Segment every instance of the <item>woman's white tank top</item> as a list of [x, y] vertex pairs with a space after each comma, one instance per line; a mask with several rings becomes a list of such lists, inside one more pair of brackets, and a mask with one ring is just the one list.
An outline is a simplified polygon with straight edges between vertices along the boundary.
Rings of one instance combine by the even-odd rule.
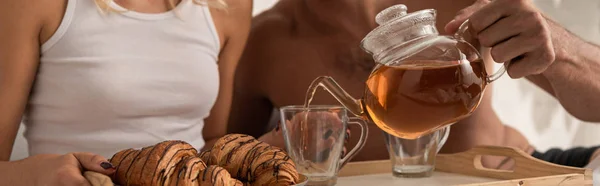
[[205, 6], [196, 5], [189, 0], [183, 0], [172, 11], [156, 14], [149, 14], [127, 11], [115, 3], [109, 5], [124, 12], [103, 12], [99, 10], [93, 0], [68, 0], [66, 11], [61, 24], [55, 34], [42, 46], [40, 66], [24, 118], [26, 128], [25, 137], [28, 141], [30, 155], [45, 153], [92, 152], [109, 158], [116, 152], [123, 149], [147, 146], [165, 140], [185, 140], [197, 148], [202, 148], [204, 144], [202, 133], [204, 122], [217, 98], [219, 85], [219, 74], [217, 62], [220, 48], [219, 39], [209, 9]]

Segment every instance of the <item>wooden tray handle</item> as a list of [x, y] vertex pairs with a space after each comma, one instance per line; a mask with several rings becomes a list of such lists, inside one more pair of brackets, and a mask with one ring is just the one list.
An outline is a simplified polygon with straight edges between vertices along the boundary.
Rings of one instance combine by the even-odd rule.
[[[583, 174], [586, 180], [592, 180], [592, 174], [591, 170], [587, 169], [571, 167], [554, 164], [537, 159], [519, 149], [509, 147], [489, 146], [478, 146], [467, 151], [454, 154], [439, 154], [436, 159], [436, 165], [435, 169], [439, 171], [482, 177], [486, 177], [500, 179], [516, 179], [559, 175], [564, 174]], [[515, 162], [514, 168], [511, 170], [499, 170], [486, 168], [481, 164], [481, 159], [483, 155], [511, 157]]]

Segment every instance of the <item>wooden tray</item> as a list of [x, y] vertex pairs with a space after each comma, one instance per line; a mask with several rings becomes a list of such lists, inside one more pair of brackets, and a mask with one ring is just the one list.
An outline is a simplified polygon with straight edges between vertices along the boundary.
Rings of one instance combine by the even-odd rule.
[[[397, 178], [391, 175], [392, 164], [389, 160], [376, 161], [356, 162], [349, 163], [339, 172], [338, 185], [345, 186], [361, 186], [366, 185], [370, 186], [415, 185], [449, 185], [472, 186], [552, 186], [556, 185], [565, 186], [592, 186], [592, 171], [588, 169], [577, 168], [558, 165], [539, 160], [518, 149], [506, 147], [488, 146], [480, 146], [465, 152], [453, 154], [441, 154], [437, 156], [436, 163], [436, 167], [433, 176], [426, 178]], [[485, 168], [481, 163], [481, 157], [485, 155], [496, 156], [503, 156], [512, 158], [515, 162], [514, 170], [498, 170]]]

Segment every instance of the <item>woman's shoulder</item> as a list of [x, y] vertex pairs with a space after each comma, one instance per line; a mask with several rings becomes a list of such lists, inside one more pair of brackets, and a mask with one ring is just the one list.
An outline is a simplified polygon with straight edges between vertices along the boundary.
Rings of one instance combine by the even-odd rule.
[[252, 13], [253, 1], [251, 0], [224, 0], [227, 6], [226, 10], [222, 12], [228, 22], [240, 24], [238, 25], [230, 25], [234, 28], [238, 27], [236, 26], [248, 25], [250, 24], [252, 17]]
[[[7, 26], [23, 28], [30, 28], [29, 30], [36, 32], [35, 34], [40, 36], [40, 42], [43, 42], [50, 37], [59, 25], [66, 8], [67, 0], [2, 0], [0, 3], [0, 17], [4, 18], [2, 21], [3, 26]], [[25, 29], [21, 30], [24, 31], [28, 31]]]
[[222, 39], [222, 44], [228, 39], [236, 35], [241, 34], [248, 34], [246, 33], [249, 29], [249, 26], [251, 22], [252, 14], [252, 7], [253, 1], [249, 0], [212, 0], [215, 1], [219, 1], [225, 5], [224, 7], [219, 6], [211, 7], [211, 13], [215, 21], [215, 25], [219, 31], [219, 34]]
[[66, 3], [67, 0], [2, 0], [0, 3], [0, 11], [2, 16], [8, 16], [4, 18], [11, 18], [16, 19], [21, 18], [25, 18], [38, 23], [42, 23], [52, 18], [48, 17], [53, 14], [61, 14], [64, 12]]

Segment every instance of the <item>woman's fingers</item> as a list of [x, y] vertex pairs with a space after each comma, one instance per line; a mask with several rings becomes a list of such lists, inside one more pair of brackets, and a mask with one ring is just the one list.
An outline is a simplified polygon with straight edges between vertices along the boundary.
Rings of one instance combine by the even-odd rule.
[[92, 171], [85, 171], [83, 175], [90, 183], [91, 185], [96, 186], [114, 186], [114, 185], [110, 177], [103, 174]]
[[65, 166], [55, 169], [55, 177], [49, 180], [43, 180], [48, 182], [46, 184], [53, 185], [76, 186], [91, 186], [90, 182], [82, 175], [82, 172], [79, 167], [75, 167], [71, 165], [69, 166]]
[[99, 155], [95, 154], [82, 152], [77, 152], [79, 153], [72, 153], [71, 155], [75, 157], [79, 162], [79, 164], [84, 168], [82, 169], [92, 171], [108, 175], [114, 173], [115, 169], [115, 167], [105, 158]]

